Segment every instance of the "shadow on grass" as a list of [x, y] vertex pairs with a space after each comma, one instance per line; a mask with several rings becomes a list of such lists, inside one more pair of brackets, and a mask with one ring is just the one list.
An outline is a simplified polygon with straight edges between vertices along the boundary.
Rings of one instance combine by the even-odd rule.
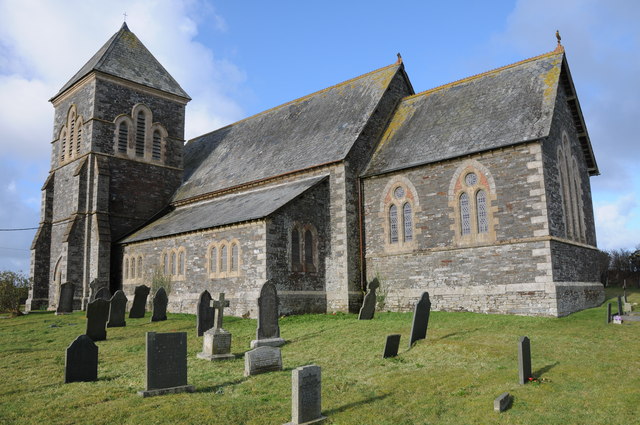
[[218, 393], [224, 390], [225, 387], [234, 386], [242, 383], [249, 379], [247, 377], [239, 379], [233, 381], [229, 381], [218, 385], [209, 386], [196, 388], [195, 393]]
[[538, 378], [540, 377], [559, 364], [559, 363], [557, 360], [555, 363], [551, 364], [545, 366], [540, 369], [536, 370], [533, 374], [534, 376]]
[[383, 400], [391, 394], [385, 394], [379, 396], [371, 397], [357, 402], [349, 403], [339, 407], [321, 412], [327, 416], [334, 415], [332, 414], [343, 412], [350, 409], [366, 404], [374, 402], [379, 400]]
[[473, 328], [475, 329], [470, 329], [468, 330], [450, 333], [442, 336], [438, 338], [434, 338], [434, 340], [440, 340], [449, 338], [455, 336], [459, 335], [463, 335], [467, 334], [472, 333], [479, 330], [479, 328]]

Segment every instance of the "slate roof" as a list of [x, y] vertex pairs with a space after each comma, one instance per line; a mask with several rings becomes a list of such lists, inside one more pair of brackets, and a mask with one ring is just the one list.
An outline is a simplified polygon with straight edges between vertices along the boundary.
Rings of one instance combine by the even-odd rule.
[[[419, 165], [425, 164], [541, 138], [548, 136], [554, 111], [556, 95], [564, 60], [564, 51], [561, 47], [555, 51], [534, 58], [407, 97], [399, 105], [364, 175], [375, 175]], [[587, 149], [583, 146], [591, 172], [598, 169], [586, 135]], [[582, 123], [582, 115], [578, 114]]]
[[345, 158], [372, 115], [393, 78], [403, 67], [401, 63], [396, 63], [266, 111], [228, 126], [189, 141], [184, 148], [184, 183], [176, 192], [173, 201], [177, 202], [220, 190], [279, 175], [341, 160]]
[[202, 202], [185, 205], [177, 208], [120, 241], [120, 243], [128, 243], [205, 229], [267, 217], [311, 188], [327, 178], [327, 176], [318, 176], [270, 187], [257, 189], [247, 192], [225, 196]]
[[129, 29], [124, 22], [121, 29], [111, 37], [93, 57], [70, 79], [51, 100], [53, 100], [91, 72], [97, 71], [118, 77], [185, 98], [190, 99], [188, 95], [134, 34]]

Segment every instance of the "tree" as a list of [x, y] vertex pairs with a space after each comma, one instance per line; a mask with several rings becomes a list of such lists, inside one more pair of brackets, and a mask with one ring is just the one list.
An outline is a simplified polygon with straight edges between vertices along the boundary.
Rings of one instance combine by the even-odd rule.
[[30, 279], [23, 274], [10, 271], [0, 271], [0, 311], [5, 312], [10, 312], [15, 315], [20, 315], [24, 314], [20, 310], [20, 306], [27, 298], [30, 285]]

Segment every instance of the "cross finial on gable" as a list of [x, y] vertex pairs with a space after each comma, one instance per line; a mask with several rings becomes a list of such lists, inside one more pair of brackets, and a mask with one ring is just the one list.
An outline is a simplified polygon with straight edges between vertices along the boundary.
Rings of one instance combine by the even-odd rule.
[[124, 18], [124, 22], [126, 23], [127, 14], [125, 11], [123, 14]]

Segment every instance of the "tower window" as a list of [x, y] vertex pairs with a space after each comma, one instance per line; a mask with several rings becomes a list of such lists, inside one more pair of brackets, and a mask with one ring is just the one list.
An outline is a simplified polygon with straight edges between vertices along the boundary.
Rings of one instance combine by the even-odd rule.
[[136, 156], [140, 157], [144, 157], [145, 143], [145, 132], [146, 120], [145, 115], [143, 111], [139, 111], [137, 116], [136, 125], [136, 135], [135, 152]]
[[159, 131], [155, 130], [153, 133], [152, 155], [152, 159], [155, 160], [160, 160], [161, 158], [161, 136]]

